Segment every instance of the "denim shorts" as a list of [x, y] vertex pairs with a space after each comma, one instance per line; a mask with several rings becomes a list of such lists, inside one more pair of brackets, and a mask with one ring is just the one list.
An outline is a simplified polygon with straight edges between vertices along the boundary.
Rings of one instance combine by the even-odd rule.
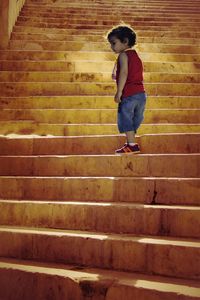
[[144, 116], [144, 112], [146, 101], [146, 94], [143, 92], [134, 95], [123, 98], [122, 99], [118, 106], [118, 128], [120, 133], [123, 133], [128, 131], [132, 131], [136, 132], [143, 120]]

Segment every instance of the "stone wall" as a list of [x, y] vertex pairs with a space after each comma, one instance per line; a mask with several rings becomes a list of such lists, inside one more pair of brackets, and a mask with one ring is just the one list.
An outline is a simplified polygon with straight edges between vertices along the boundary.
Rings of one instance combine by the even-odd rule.
[[13, 27], [16, 21], [20, 11], [23, 6], [25, 2], [25, 0], [1, 0], [0, 3], [0, 49], [3, 49], [7, 47], [10, 37]]

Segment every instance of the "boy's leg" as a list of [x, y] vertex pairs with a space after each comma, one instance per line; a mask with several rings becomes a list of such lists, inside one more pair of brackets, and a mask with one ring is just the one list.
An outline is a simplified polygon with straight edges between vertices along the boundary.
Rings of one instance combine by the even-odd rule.
[[135, 107], [134, 112], [133, 123], [135, 130], [136, 132], [137, 130], [140, 126], [144, 118], [144, 113], [146, 101], [146, 94], [144, 93], [140, 93], [142, 94], [138, 94], [137, 105]]
[[125, 132], [127, 140], [127, 143], [130, 144], [134, 144], [135, 136], [135, 131], [129, 131]]
[[[135, 139], [135, 133], [137, 129], [140, 125], [143, 119], [144, 107], [145, 109], [146, 95], [142, 93], [127, 98], [124, 102], [122, 102], [119, 108], [118, 113], [118, 126], [120, 133], [125, 132], [127, 140], [127, 144], [126, 144], [121, 148], [116, 150], [116, 153], [126, 153], [130, 152], [139, 153], [140, 151], [138, 144], [134, 143]], [[125, 130], [126, 128], [130, 128], [130, 130]]]

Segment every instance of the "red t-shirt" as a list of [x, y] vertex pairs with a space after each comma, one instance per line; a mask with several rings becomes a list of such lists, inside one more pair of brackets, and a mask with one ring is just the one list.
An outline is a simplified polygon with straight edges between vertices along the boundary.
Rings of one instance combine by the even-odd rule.
[[[128, 60], [128, 74], [126, 82], [122, 93], [122, 97], [126, 97], [142, 92], [144, 92], [143, 77], [143, 66], [142, 62], [140, 58], [135, 50], [129, 50], [124, 52], [127, 54]], [[119, 81], [120, 67], [119, 58], [118, 56], [117, 65], [116, 78], [117, 86]]]

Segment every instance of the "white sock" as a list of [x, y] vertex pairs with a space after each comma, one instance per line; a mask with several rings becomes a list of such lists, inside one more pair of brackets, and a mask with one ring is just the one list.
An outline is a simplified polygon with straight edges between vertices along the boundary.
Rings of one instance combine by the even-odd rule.
[[133, 146], [136, 144], [134, 143], [128, 143], [128, 145]]

